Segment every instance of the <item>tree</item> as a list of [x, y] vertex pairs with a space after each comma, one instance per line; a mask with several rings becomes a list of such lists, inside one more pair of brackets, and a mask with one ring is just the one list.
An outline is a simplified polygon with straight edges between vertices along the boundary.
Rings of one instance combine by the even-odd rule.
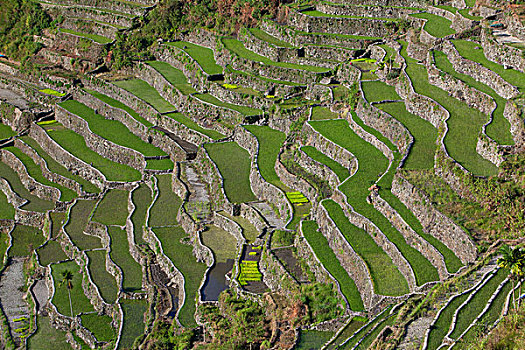
[[[507, 245], [503, 245], [499, 250], [501, 257], [497, 261], [498, 265], [502, 268], [508, 269], [510, 277], [513, 282], [513, 286], [512, 290], [514, 291], [515, 285], [515, 280], [522, 280], [525, 276], [525, 251], [518, 247], [516, 247], [513, 249]], [[516, 301], [513, 297], [514, 308], [517, 310]], [[520, 295], [521, 293], [521, 286], [520, 288]], [[519, 300], [518, 302], [518, 308], [519, 306]]]
[[71, 295], [71, 291], [73, 288], [73, 284], [72, 282], [73, 278], [73, 274], [70, 270], [66, 270], [61, 273], [62, 277], [62, 281], [60, 282], [60, 286], [61, 286], [65, 285], [68, 291], [69, 300], [70, 306], [71, 317], [73, 317], [73, 313]]

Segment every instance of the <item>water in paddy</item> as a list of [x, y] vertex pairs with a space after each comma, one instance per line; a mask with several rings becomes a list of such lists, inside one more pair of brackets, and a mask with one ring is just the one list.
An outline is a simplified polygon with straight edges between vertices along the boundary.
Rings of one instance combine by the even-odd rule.
[[230, 272], [233, 267], [234, 263], [234, 259], [227, 259], [227, 262], [219, 262], [214, 265], [209, 271], [207, 275], [205, 283], [202, 290], [202, 297], [203, 301], [218, 301], [219, 296], [221, 292], [229, 288], [229, 286], [226, 279], [226, 275]]

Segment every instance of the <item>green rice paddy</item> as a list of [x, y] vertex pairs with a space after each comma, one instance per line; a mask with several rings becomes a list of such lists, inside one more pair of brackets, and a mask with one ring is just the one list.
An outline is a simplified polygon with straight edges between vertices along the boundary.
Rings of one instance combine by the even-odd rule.
[[184, 41], [178, 41], [176, 42], [165, 43], [168, 45], [177, 47], [183, 50], [194, 59], [207, 74], [212, 75], [222, 74], [224, 69], [216, 63], [213, 52], [211, 49], [188, 42]]
[[9, 257], [22, 257], [31, 255], [38, 247], [42, 245], [45, 241], [42, 231], [34, 227], [18, 224], [17, 224], [11, 233], [12, 239], [11, 246], [8, 252]]
[[344, 181], [350, 174], [349, 169], [346, 168], [339, 163], [334, 160], [326, 155], [315, 148], [311, 146], [304, 146], [300, 148], [304, 153], [314, 160], [320, 163], [325, 165], [333, 171], [337, 176], [340, 181]]
[[79, 273], [80, 267], [73, 261], [65, 262], [51, 265], [51, 271], [54, 283], [55, 292], [51, 301], [57, 308], [60, 313], [67, 316], [71, 316], [70, 305], [67, 286], [61, 283], [63, 279], [62, 272], [69, 271], [73, 274], [71, 294], [71, 301], [73, 312], [73, 316], [83, 312], [91, 312], [95, 310], [85, 295], [82, 286], [82, 274]]
[[182, 202], [180, 198], [171, 190], [171, 174], [166, 174], [164, 175], [157, 175], [157, 185], [159, 193], [150, 211], [148, 226], [156, 227], [157, 226], [163, 226], [178, 225], [177, 219], [177, 215]]
[[202, 127], [186, 116], [181, 113], [170, 113], [165, 116], [173, 119], [191, 129], [209, 137], [214, 140], [218, 140], [223, 138], [226, 136], [221, 133], [212, 129], [207, 129]]
[[136, 96], [152, 106], [154, 108], [160, 113], [174, 112], [175, 107], [162, 98], [158, 91], [146, 82], [142, 80], [138, 79], [130, 79], [128, 80], [124, 80], [113, 82], [114, 84]]
[[140, 264], [135, 261], [131, 254], [127, 235], [126, 231], [114, 226], [108, 227], [107, 229], [111, 240], [110, 249], [110, 257], [122, 270], [123, 279], [122, 284], [122, 289], [126, 292], [138, 291], [142, 289], [142, 268]]
[[133, 224], [134, 234], [134, 239], [136, 244], [141, 244], [145, 243], [143, 236], [143, 227], [146, 223], [145, 220], [147, 211], [152, 201], [152, 193], [149, 187], [146, 184], [142, 183], [132, 192], [132, 201], [135, 206], [135, 209], [132, 213], [130, 218]]
[[78, 200], [73, 207], [71, 207], [69, 214], [69, 220], [64, 229], [71, 239], [74, 244], [81, 250], [101, 248], [101, 243], [99, 238], [97, 237], [85, 234], [84, 231], [96, 203], [94, 200]]
[[451, 27], [452, 22], [446, 18], [436, 15], [428, 13], [420, 13], [416, 14], [411, 14], [410, 16], [427, 20], [423, 28], [431, 35], [437, 38], [441, 38], [445, 37], [449, 35], [455, 34], [455, 31]]
[[112, 225], [125, 226], [128, 215], [128, 200], [129, 192], [124, 190], [110, 189], [104, 196], [98, 205], [91, 220], [107, 225]]
[[118, 292], [118, 288], [115, 277], [106, 270], [106, 250], [92, 250], [90, 251], [86, 251], [89, 261], [88, 267], [92, 280], [97, 286], [102, 297], [106, 303], [113, 304], [116, 300]]
[[131, 349], [134, 341], [145, 332], [145, 322], [144, 315], [148, 309], [148, 305], [146, 300], [137, 300], [121, 299], [120, 304], [122, 308], [124, 316], [122, 331], [118, 349]]
[[187, 78], [182, 71], [176, 68], [165, 62], [159, 61], [149, 61], [146, 63], [157, 71], [169, 82], [184, 95], [189, 95], [196, 92], [196, 91], [188, 82]]

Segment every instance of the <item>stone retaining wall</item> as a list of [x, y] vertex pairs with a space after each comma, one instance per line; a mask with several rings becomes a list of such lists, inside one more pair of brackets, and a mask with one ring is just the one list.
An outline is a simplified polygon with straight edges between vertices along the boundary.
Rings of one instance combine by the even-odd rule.
[[510, 84], [498, 75], [487, 68], [476, 62], [471, 61], [464, 58], [460, 55], [452, 43], [448, 41], [443, 41], [439, 48], [445, 53], [457, 72], [468, 75], [480, 82], [489, 86], [501, 96], [506, 99], [510, 99], [515, 97], [519, 94], [519, 90], [514, 86]]
[[301, 86], [299, 85], [294, 85], [276, 84], [270, 81], [265, 80], [258, 78], [258, 75], [251, 75], [233, 72], [230, 72], [225, 74], [225, 82], [239, 86], [246, 87], [259, 91], [266, 93], [273, 89], [275, 95], [281, 97], [286, 97], [300, 92], [306, 88], [306, 85]]
[[90, 21], [82, 18], [78, 18], [64, 17], [65, 19], [60, 25], [61, 28], [88, 34], [93, 34], [105, 37], [110, 39], [115, 40], [118, 32], [119, 32], [119, 28], [103, 23]]
[[[108, 10], [113, 11], [130, 14], [135, 16], [139, 16], [143, 15], [147, 8], [136, 6], [135, 4], [116, 1], [90, 0], [75, 0], [75, 5], [80, 6], [91, 8], [99, 8]], [[53, 0], [53, 3], [63, 5], [71, 5], [71, 0]], [[142, 0], [138, 0], [137, 2], [146, 3]], [[152, 4], [152, 2], [148, 2], [148, 4]]]
[[255, 227], [258, 232], [262, 232], [270, 226], [268, 222], [266, 222], [265, 218], [261, 216], [261, 214], [252, 207], [251, 206], [244, 203], [241, 204], [240, 212], [240, 216], [246, 219]]
[[54, 45], [49, 49], [59, 52], [64, 52], [68, 54], [72, 54], [83, 59], [94, 63], [100, 61], [106, 46], [106, 44], [101, 44], [92, 40], [77, 35], [59, 31], [52, 35]]
[[486, 58], [501, 65], [511, 67], [525, 73], [525, 59], [522, 55], [522, 51], [520, 49], [503, 44], [498, 43], [491, 34], [489, 29], [481, 29], [481, 45], [484, 51], [484, 54]]
[[114, 25], [126, 27], [131, 27], [133, 20], [126, 16], [119, 15], [118, 13], [110, 13], [88, 7], [64, 5], [60, 5], [42, 2], [41, 7], [46, 10], [54, 20], [56, 18], [60, 15], [66, 18], [81, 18], [100, 21]]
[[337, 16], [341, 15], [350, 16], [364, 17], [387, 18], [397, 19], [400, 18], [406, 18], [409, 14], [418, 11], [405, 6], [405, 5], [397, 7], [389, 7], [382, 4], [378, 6], [371, 5], [365, 6], [355, 6], [353, 3], [348, 5], [344, 4], [336, 4], [319, 2], [315, 6], [318, 11], [328, 14]]
[[478, 154], [480, 154], [483, 158], [488, 160], [494, 164], [499, 167], [504, 160], [504, 148], [499, 146], [498, 143], [493, 140], [484, 133], [480, 133], [476, 146], [476, 150]]
[[317, 195], [316, 189], [303, 179], [296, 176], [290, 173], [281, 162], [282, 161], [278, 160], [274, 168], [278, 176], [283, 183], [287, 186], [291, 188], [301, 192], [311, 203], [315, 203]]
[[425, 232], [434, 236], [442, 242], [457, 255], [464, 264], [468, 264], [476, 260], [477, 254], [475, 246], [465, 231], [464, 231], [450, 219], [434, 208], [428, 198], [418, 189], [403, 178], [397, 173], [393, 180], [391, 192], [397, 197], [410, 209], [421, 223]]
[[67, 128], [72, 130], [82, 136], [85, 140], [88, 147], [105, 158], [118, 163], [127, 165], [142, 172], [146, 166], [146, 162], [144, 156], [137, 151], [114, 143], [92, 132], [87, 121], [58, 105], [57, 104], [55, 111], [55, 119]]
[[289, 296], [293, 295], [292, 292], [298, 290], [299, 284], [285, 268], [270, 249], [269, 241], [268, 239], [266, 246], [262, 249], [261, 256], [259, 263], [259, 268], [263, 276], [263, 282], [269, 287], [271, 291], [278, 292]]
[[73, 169], [73, 173], [80, 176], [95, 185], [99, 188], [103, 188], [107, 181], [104, 175], [98, 170], [77, 158], [57, 144], [40, 126], [33, 124], [29, 131], [29, 136], [36, 140], [42, 148], [48, 154], [59, 163], [68, 169]]
[[46, 221], [46, 215], [43, 213], [27, 211], [18, 207], [22, 206], [28, 202], [19, 196], [12, 189], [8, 181], [0, 177], [0, 190], [6, 195], [8, 203], [10, 203], [15, 209], [15, 222], [19, 224], [35, 227], [42, 229]]
[[[332, 188], [336, 188], [341, 182], [335, 172], [326, 165], [322, 163], [318, 162], [307, 155], [304, 151], [301, 150], [297, 152], [298, 156], [294, 159], [298, 164], [309, 172], [318, 176], [328, 181], [328, 182]], [[349, 170], [349, 175], [354, 173], [357, 169], [357, 163], [353, 163], [353, 165], [356, 165], [356, 168]]]
[[0, 149], [0, 161], [6, 164], [14, 170], [17, 174], [25, 188], [32, 194], [42, 199], [54, 202], [58, 202], [61, 195], [61, 191], [57, 188], [45, 185], [37, 181], [31, 176], [29, 174], [26, 167], [19, 158], [12, 153], [6, 149]]
[[514, 141], [516, 145], [525, 145], [525, 122], [524, 115], [522, 111], [523, 106], [520, 108], [515, 102], [511, 101], [507, 101], [504, 111], [504, 117], [509, 121], [510, 125], [510, 131], [513, 137]]

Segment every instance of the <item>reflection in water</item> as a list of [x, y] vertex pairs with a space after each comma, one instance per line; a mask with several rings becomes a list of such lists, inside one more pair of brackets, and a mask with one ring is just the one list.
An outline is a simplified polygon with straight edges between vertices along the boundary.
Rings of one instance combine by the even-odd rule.
[[202, 301], [218, 301], [219, 294], [224, 290], [228, 289], [228, 286], [225, 275], [230, 272], [233, 267], [234, 263], [234, 259], [227, 259], [227, 262], [219, 262], [214, 265], [209, 271], [204, 285], [202, 291]]

